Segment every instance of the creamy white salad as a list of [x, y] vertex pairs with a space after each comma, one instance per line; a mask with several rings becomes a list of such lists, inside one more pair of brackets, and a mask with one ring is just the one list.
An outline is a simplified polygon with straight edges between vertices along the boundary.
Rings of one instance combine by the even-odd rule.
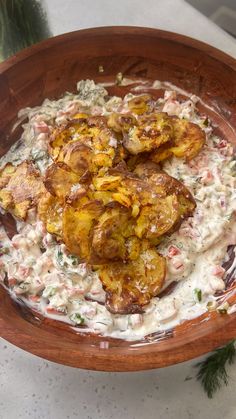
[[[163, 290], [174, 282], [172, 290], [165, 295], [153, 298], [140, 314], [112, 314], [105, 306], [105, 293], [97, 274], [85, 263], [81, 263], [78, 257], [69, 254], [64, 244], [58, 242], [55, 237], [47, 232], [42, 222], [37, 220], [35, 209], [30, 210], [27, 222], [17, 221], [17, 234], [10, 240], [2, 225], [0, 233], [0, 279], [3, 285], [7, 274], [9, 291], [14, 298], [20, 299], [30, 307], [48, 317], [68, 323], [78, 331], [89, 332], [122, 339], [135, 340], [156, 332], [170, 329], [184, 321], [195, 318], [208, 311], [216, 309], [221, 313], [226, 313], [229, 309], [228, 304], [219, 302], [218, 294], [225, 289], [225, 270], [222, 266], [229, 245], [236, 245], [236, 225], [235, 221], [236, 199], [235, 185], [236, 163], [233, 156], [233, 147], [225, 140], [214, 135], [212, 125], [208, 118], [197, 111], [198, 98], [192, 95], [180, 100], [173, 86], [154, 81], [152, 88], [166, 87], [164, 97], [156, 100], [156, 109], [188, 120], [197, 124], [205, 131], [207, 140], [201, 152], [189, 162], [175, 157], [165, 162], [163, 168], [168, 174], [181, 181], [191, 192], [196, 202], [196, 208], [193, 215], [184, 221], [178, 231], [166, 238], [158, 247], [158, 252], [167, 258], [167, 272]], [[59, 100], [45, 100], [41, 106], [23, 109], [19, 114], [20, 121], [27, 117], [28, 121], [23, 126], [24, 131], [20, 139], [1, 160], [1, 167], [7, 162], [18, 164], [27, 159], [32, 161], [42, 174], [52, 162], [47, 151], [47, 142], [52, 131], [56, 126], [66, 122], [71, 115], [89, 110], [92, 115], [107, 115], [112, 112], [125, 110], [125, 103], [134, 95], [139, 95], [143, 85], [138, 86], [123, 98], [117, 97], [109, 97], [104, 85], [95, 84], [92, 80], [78, 82], [76, 94], [67, 93]], [[111, 138], [110, 145], [115, 148], [117, 143]], [[129, 80], [124, 79], [122, 84], [128, 84]]]

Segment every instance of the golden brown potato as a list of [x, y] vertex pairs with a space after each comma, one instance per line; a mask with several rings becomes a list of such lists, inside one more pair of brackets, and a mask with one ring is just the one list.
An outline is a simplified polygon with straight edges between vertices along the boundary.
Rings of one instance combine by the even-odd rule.
[[38, 217], [44, 224], [48, 233], [54, 234], [60, 238], [62, 235], [62, 218], [63, 208], [57, 198], [53, 196], [48, 192], [42, 196], [39, 200], [37, 209]]
[[[74, 118], [72, 121], [59, 127], [54, 130], [51, 136], [48, 149], [49, 153], [54, 160], [56, 160], [60, 152], [62, 147], [69, 142], [77, 139], [79, 135], [87, 134], [88, 129], [87, 122], [88, 115], [85, 114], [83, 117]], [[77, 114], [80, 115], [82, 114]]]
[[142, 179], [146, 179], [150, 177], [152, 175], [160, 172], [160, 168], [159, 165], [151, 161], [146, 158], [144, 162], [138, 163], [134, 168], [133, 173]]
[[[129, 173], [124, 166], [112, 169], [103, 176], [93, 176], [92, 187], [83, 188], [68, 196], [67, 202], [80, 206], [89, 204], [95, 200], [100, 203], [102, 209], [97, 218], [92, 218], [92, 227], [87, 229], [88, 236], [87, 261], [98, 265], [117, 260], [130, 260], [136, 252], [128, 251], [130, 238], [136, 236], [137, 239], [147, 239], [153, 244], [157, 244], [160, 237], [173, 231], [179, 226], [183, 219], [192, 214], [195, 207], [195, 203], [187, 188], [164, 172], [160, 172], [158, 166], [151, 162], [137, 166], [136, 173]], [[88, 249], [90, 245], [90, 253]]]
[[124, 141], [123, 142], [124, 146], [130, 153], [135, 155], [144, 152], [149, 152], [156, 149], [171, 139], [173, 135], [173, 125], [170, 119], [166, 113], [152, 113], [152, 114], [143, 116], [138, 119], [138, 126], [132, 127], [129, 131], [124, 137]]
[[138, 165], [146, 162], [149, 158], [149, 153], [140, 153], [142, 154], [132, 155], [128, 154], [128, 158], [127, 156], [126, 161], [127, 168], [129, 171], [133, 172]]
[[125, 156], [126, 152], [122, 144], [115, 136], [114, 132], [107, 127], [107, 121], [105, 117], [101, 116], [76, 119], [71, 121], [65, 126], [54, 131], [49, 144], [49, 152], [52, 158], [56, 161], [65, 163], [76, 173], [81, 176], [87, 171], [93, 173], [97, 173], [99, 169], [104, 167], [106, 168], [111, 167], [115, 164], [119, 163]]
[[93, 180], [93, 184], [96, 190], [99, 191], [111, 191], [115, 189], [120, 185], [121, 181], [121, 176], [117, 175], [118, 176], [110, 175], [104, 175], [106, 176], [98, 177], [94, 177]]
[[174, 146], [170, 148], [171, 152], [177, 157], [183, 157], [187, 160], [190, 160], [196, 156], [202, 148], [205, 142], [206, 138], [205, 132], [197, 125], [191, 122], [175, 117], [171, 117], [173, 118], [174, 132]]
[[107, 205], [113, 201], [112, 194], [112, 192], [106, 191], [96, 191], [96, 190], [90, 193], [89, 191], [88, 194], [93, 199], [101, 201], [104, 205]]
[[[182, 205], [187, 205], [192, 213], [195, 207], [195, 202], [193, 197], [190, 192], [183, 183], [174, 178], [170, 176], [162, 170], [160, 170], [159, 166], [153, 162], [147, 161], [146, 163], [138, 164], [133, 173], [144, 179], [148, 180], [148, 183], [152, 189], [153, 193], [157, 195], [155, 196], [161, 197], [173, 194], [177, 194], [179, 202], [182, 199]], [[183, 197], [186, 199], [181, 198]]]
[[0, 206], [7, 211], [19, 218], [25, 220], [29, 209], [37, 205], [39, 197], [46, 192], [43, 182], [38, 171], [36, 170], [31, 162], [25, 161], [17, 166], [14, 166], [10, 163], [9, 163], [2, 168], [0, 172], [0, 183], [1, 187], [0, 192]]
[[7, 163], [0, 171], [0, 189], [3, 189], [8, 183], [12, 176], [15, 172], [16, 170], [16, 166], [13, 166], [12, 163]]
[[76, 205], [76, 202], [72, 205], [68, 204], [65, 205], [63, 213], [63, 240], [69, 251], [74, 254], [80, 257], [82, 260], [89, 261], [91, 253], [91, 243], [94, 227], [99, 217], [104, 210], [103, 205], [98, 201], [93, 200], [89, 202], [82, 205]]
[[152, 239], [157, 238], [165, 234], [176, 225], [180, 217], [180, 211], [179, 206], [178, 199], [176, 195], [169, 195], [164, 198], [159, 198], [156, 200], [156, 204], [149, 206], [148, 205], [142, 208], [135, 227], [135, 234], [140, 238]]
[[[113, 194], [113, 198], [120, 203], [125, 206], [129, 206], [135, 204], [139, 204], [143, 205], [150, 204], [154, 202], [156, 198], [153, 193], [153, 191], [150, 186], [146, 179], [140, 177], [135, 173], [129, 172], [126, 167], [119, 167], [120, 165], [115, 168], [109, 169], [108, 173], [113, 175], [120, 176], [120, 183], [117, 187], [117, 194]], [[119, 197], [123, 198], [123, 204], [119, 199]]]
[[165, 190], [165, 195], [169, 195], [174, 194], [177, 196], [179, 204], [179, 208], [181, 219], [183, 219], [191, 215], [195, 209], [196, 205], [195, 201], [189, 190], [186, 188], [184, 184], [180, 182], [176, 179], [170, 176], [164, 172], [160, 172], [152, 175], [151, 174], [150, 181], [153, 186], [155, 192], [160, 195]]
[[[132, 215], [134, 218], [138, 217], [135, 229], [135, 234], [140, 238], [144, 237], [152, 241], [163, 235], [174, 231], [180, 225], [184, 218], [192, 215], [195, 208], [195, 202], [190, 192], [183, 184], [162, 171], [160, 171], [158, 165], [152, 162], [138, 164], [133, 174], [124, 171], [120, 172], [121, 182], [121, 186], [117, 187], [118, 193], [113, 193], [112, 198], [127, 208], [132, 208]], [[112, 169], [111, 173], [118, 175], [117, 169]]]
[[150, 155], [151, 160], [158, 163], [167, 159], [174, 155], [179, 158], [184, 158], [188, 161], [195, 157], [199, 153], [203, 146], [205, 142], [206, 138], [205, 132], [197, 125], [193, 123], [177, 117], [172, 117], [173, 129], [174, 129], [172, 141], [165, 144], [160, 147]]
[[169, 141], [167, 142], [159, 147], [159, 148], [151, 153], [150, 154], [150, 158], [153, 162], [158, 163], [162, 162], [172, 157], [173, 155], [173, 151], [172, 153], [171, 148], [173, 145], [173, 141]]
[[125, 114], [115, 113], [111, 113], [108, 117], [108, 127], [112, 129], [114, 131], [118, 133], [128, 132], [130, 128], [136, 125], [137, 125], [137, 121], [135, 117], [131, 114], [127, 113]]
[[127, 263], [121, 262], [114, 262], [107, 265], [103, 265], [98, 271], [98, 274], [101, 281], [106, 292], [106, 307], [113, 313], [125, 314], [142, 312], [143, 306], [149, 303], [152, 297], [157, 296], [163, 285], [165, 277], [166, 267], [165, 258], [159, 255], [155, 249], [156, 248], [149, 248], [142, 252], [138, 258]]
[[70, 193], [72, 186], [78, 184], [80, 179], [80, 176], [70, 170], [70, 169], [66, 164], [62, 163], [58, 163], [56, 164], [54, 163], [46, 170], [44, 183], [46, 188], [52, 195], [58, 197], [59, 201], [63, 202], [67, 195]]
[[139, 256], [142, 248], [143, 242], [140, 240], [134, 235], [132, 236], [131, 236], [126, 239], [126, 243], [125, 243], [127, 251], [127, 259], [130, 260], [134, 260], [138, 259]]
[[61, 150], [58, 157], [57, 162], [63, 162], [75, 173], [80, 176], [84, 175], [85, 172], [90, 170], [92, 163], [92, 151], [90, 147], [84, 144], [81, 144], [80, 141], [71, 141], [65, 145]]
[[177, 195], [179, 206], [179, 214], [182, 219], [192, 215], [196, 205], [194, 199], [188, 189], [183, 184], [159, 169], [159, 166], [153, 162], [147, 161], [146, 163], [142, 163], [137, 166], [133, 173], [131, 173], [124, 169], [120, 170], [116, 168], [110, 170], [109, 172], [114, 176], [120, 176], [120, 186], [117, 186], [117, 192], [112, 195], [113, 199], [128, 208], [133, 208], [134, 210], [133, 217], [137, 216], [141, 208], [147, 205], [149, 206], [155, 206], [160, 198], [164, 198], [169, 195]]
[[146, 94], [142, 95], [136, 96], [129, 100], [128, 103], [128, 107], [131, 112], [137, 115], [141, 115], [145, 113], [153, 111], [155, 102], [149, 94]]
[[91, 263], [100, 264], [99, 259], [103, 264], [104, 261], [127, 260], [129, 257], [129, 248], [126, 242], [126, 238], [133, 235], [133, 224], [128, 211], [118, 206], [114, 208], [107, 208], [103, 214], [99, 218], [97, 223], [94, 228], [92, 242], [92, 252]]

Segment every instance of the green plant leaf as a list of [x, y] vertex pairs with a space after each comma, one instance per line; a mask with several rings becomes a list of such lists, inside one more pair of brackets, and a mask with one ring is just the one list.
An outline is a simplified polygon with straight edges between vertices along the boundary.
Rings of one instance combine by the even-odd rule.
[[227, 364], [231, 365], [235, 361], [236, 353], [235, 344], [236, 340], [233, 340], [225, 346], [216, 350], [209, 356], [203, 361], [196, 364], [196, 366], [199, 370], [196, 376], [201, 383], [205, 392], [209, 398], [213, 397], [216, 391], [220, 389], [222, 385], [228, 385], [228, 380], [229, 378], [226, 369]]
[[38, 42], [51, 36], [46, 14], [40, 2], [36, 0], [0, 0], [0, 54], [2, 59], [14, 54], [19, 50]]

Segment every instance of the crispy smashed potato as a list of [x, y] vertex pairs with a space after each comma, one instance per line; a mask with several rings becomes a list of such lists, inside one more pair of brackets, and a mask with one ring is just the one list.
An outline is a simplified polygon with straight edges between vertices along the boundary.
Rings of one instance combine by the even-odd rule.
[[71, 253], [77, 255], [83, 260], [89, 261], [91, 254], [91, 243], [93, 231], [94, 227], [96, 223], [103, 211], [103, 206], [100, 201], [93, 200], [80, 205], [75, 202], [72, 205], [68, 204], [64, 207], [62, 224], [63, 222], [63, 240], [65, 244]]
[[126, 239], [134, 234], [134, 230], [129, 211], [121, 207], [116, 207], [114, 208], [107, 208], [103, 214], [100, 217], [94, 229], [92, 242], [91, 245], [93, 255], [91, 259], [92, 263], [98, 263], [99, 260], [105, 261], [124, 260], [128, 260], [130, 251], [134, 258], [134, 249], [129, 250], [131, 245], [132, 248], [132, 243], [128, 246]]
[[159, 162], [165, 160], [173, 155], [174, 155], [178, 158], [184, 158], [188, 161], [195, 157], [199, 152], [202, 148], [205, 142], [206, 138], [205, 132], [197, 125], [193, 123], [177, 117], [172, 116], [173, 134], [172, 141], [163, 145], [155, 151], [151, 156], [151, 160], [158, 163]]
[[62, 235], [62, 218], [63, 208], [57, 198], [53, 196], [48, 192], [41, 197], [38, 202], [38, 207], [37, 207], [39, 219], [43, 222], [45, 226], [48, 233], [56, 235], [60, 239]]
[[154, 174], [150, 176], [150, 181], [154, 185], [156, 185], [156, 194], [165, 192], [166, 196], [167, 195], [175, 194], [177, 197], [179, 205], [179, 213], [181, 220], [187, 217], [192, 215], [196, 205], [195, 201], [189, 190], [180, 182], [176, 179], [163, 172], [159, 172]]
[[154, 113], [142, 116], [138, 119], [138, 125], [134, 127], [131, 127], [128, 133], [124, 135], [124, 146], [130, 153], [135, 155], [144, 152], [149, 152], [156, 149], [171, 139], [173, 135], [173, 125], [170, 119], [166, 113]]
[[44, 183], [46, 188], [52, 195], [57, 197], [60, 201], [64, 201], [65, 197], [69, 194], [71, 189], [73, 185], [79, 183], [80, 177], [76, 173], [72, 172], [66, 164], [62, 163], [57, 164], [53, 163], [46, 171], [45, 175], [45, 179]]
[[173, 145], [173, 141], [169, 141], [164, 144], [160, 146], [157, 150], [155, 150], [150, 154], [150, 158], [153, 162], [158, 163], [162, 162], [168, 159], [173, 156], [173, 151], [172, 153], [171, 148]]
[[63, 147], [61, 151], [59, 160], [65, 163], [70, 169], [81, 177], [87, 171], [88, 171], [92, 164], [92, 157], [91, 148], [84, 144], [82, 144], [78, 141], [74, 141], [76, 142], [71, 141]]
[[89, 116], [71, 120], [66, 126], [65, 126], [54, 131], [49, 144], [49, 153], [55, 162], [64, 162], [76, 173], [81, 177], [86, 170], [92, 173], [97, 173], [100, 168], [108, 168], [119, 163], [125, 157], [126, 153], [124, 148], [119, 139], [115, 137], [115, 133], [108, 128], [106, 118], [101, 116], [97, 117], [87, 117]]
[[157, 238], [165, 234], [170, 230], [177, 224], [180, 217], [180, 212], [178, 200], [176, 195], [170, 195], [163, 198], [157, 199], [157, 203], [151, 206], [146, 206], [142, 208], [135, 227], [135, 231], [136, 235], [140, 238], [153, 239]]
[[154, 107], [154, 103], [155, 103], [151, 96], [147, 94], [143, 95], [141, 95], [133, 97], [133, 98], [128, 101], [128, 107], [131, 112], [137, 115], [141, 115], [145, 113], [153, 111]]
[[193, 213], [195, 206], [194, 200], [188, 190], [180, 183], [163, 172], [159, 172], [159, 167], [153, 162], [137, 165], [135, 173], [130, 173], [123, 165], [110, 170], [103, 176], [93, 176], [92, 185], [85, 185], [74, 193], [67, 196], [63, 217], [63, 238], [70, 251], [89, 263], [96, 265], [102, 265], [117, 261], [128, 261], [137, 259], [141, 250], [141, 241], [148, 240], [152, 245], [157, 244], [162, 236], [174, 231], [181, 223], [185, 217]]
[[13, 166], [11, 163], [7, 163], [0, 172], [0, 203], [1, 207], [15, 216], [20, 219], [25, 220], [27, 217], [28, 210], [36, 205], [40, 196], [46, 192], [43, 182], [39, 174], [34, 167], [31, 162], [25, 161], [17, 166]]
[[101, 281], [106, 292], [106, 307], [113, 313], [125, 314], [132, 313], [142, 312], [143, 306], [149, 303], [152, 297], [158, 295], [164, 283], [166, 268], [166, 262], [164, 257], [160, 256], [154, 248], [150, 248], [141, 252], [138, 258], [127, 263], [121, 262], [115, 262], [105, 265], [98, 269], [98, 274]]
[[111, 113], [108, 118], [108, 127], [112, 129], [114, 131], [118, 133], [128, 132], [130, 128], [136, 125], [137, 121], [135, 117], [131, 114], [125, 113], [127, 114]]
[[[1, 169], [0, 174], [0, 188], [2, 189], [7, 185], [10, 180], [12, 176], [16, 171], [16, 167], [11, 164], [13, 163], [8, 163]], [[25, 168], [25, 163], [24, 166]]]
[[160, 168], [159, 165], [152, 161], [146, 159], [145, 161], [138, 162], [135, 166], [133, 172], [136, 175], [140, 178], [142, 179], [146, 179], [155, 174], [160, 172]]
[[89, 116], [90, 115], [84, 114], [79, 114], [77, 119], [75, 118], [67, 124], [61, 126], [55, 129], [52, 134], [49, 144], [49, 153], [53, 160], [56, 160], [60, 152], [62, 147], [69, 142], [75, 140], [76, 136], [81, 135], [87, 132], [87, 124], [86, 122]]
[[196, 156], [204, 145], [206, 138], [205, 132], [197, 125], [191, 122], [175, 117], [173, 117], [174, 125], [174, 146], [170, 149], [173, 154], [177, 157], [185, 157], [186, 160], [190, 160]]

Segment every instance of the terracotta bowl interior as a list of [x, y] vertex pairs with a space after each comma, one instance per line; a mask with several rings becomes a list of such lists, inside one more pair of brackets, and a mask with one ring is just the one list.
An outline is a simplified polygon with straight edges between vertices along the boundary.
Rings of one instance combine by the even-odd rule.
[[[17, 119], [17, 113], [22, 107], [40, 105], [44, 98], [58, 98], [66, 91], [75, 91], [77, 80], [88, 78], [103, 82], [114, 80], [116, 73], [121, 72], [128, 78], [168, 81], [199, 96], [204, 101], [204, 105], [199, 105], [199, 111], [209, 116], [215, 125], [215, 131], [232, 142], [236, 140], [236, 61], [223, 53], [207, 45], [183, 36], [153, 29], [120, 27], [84, 30], [56, 37], [23, 51], [0, 65], [0, 154], [4, 154], [19, 137], [22, 128], [12, 129]], [[0, 335], [16, 345], [32, 353], [53, 361], [76, 367], [108, 371], [130, 371], [161, 367], [186, 360], [207, 352], [236, 336], [236, 314], [222, 316], [215, 313], [204, 315], [192, 321], [185, 322], [167, 333], [158, 333], [138, 342], [129, 342], [80, 333], [62, 323], [49, 320], [29, 311], [24, 305], [15, 303], [4, 289], [0, 286]], [[229, 298], [232, 303], [235, 299], [233, 291], [235, 287], [232, 274], [227, 291], [221, 298]], [[125, 87], [112, 87], [109, 93], [126, 94]], [[99, 74], [99, 66], [103, 66], [104, 72]], [[159, 95], [163, 92], [154, 92]]]

